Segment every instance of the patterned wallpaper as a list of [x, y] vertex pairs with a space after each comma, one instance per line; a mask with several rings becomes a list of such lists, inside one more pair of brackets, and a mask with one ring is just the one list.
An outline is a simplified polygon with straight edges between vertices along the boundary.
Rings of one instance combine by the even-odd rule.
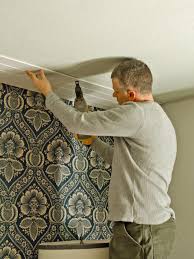
[[[74, 137], [53, 115], [45, 106], [45, 100], [44, 96], [38, 93], [3, 84], [2, 83], [0, 91], [1, 96], [0, 101], [0, 258], [21, 259], [33, 259], [37, 258], [37, 245], [41, 242], [47, 242], [64, 240], [85, 239], [103, 239], [110, 238], [112, 227], [111, 222], [107, 221], [107, 195], [110, 179], [111, 167], [89, 147], [80, 144]], [[103, 137], [102, 140], [113, 145], [113, 138]], [[65, 101], [67, 104], [72, 105], [71, 101]], [[90, 106], [94, 110], [98, 109]]]

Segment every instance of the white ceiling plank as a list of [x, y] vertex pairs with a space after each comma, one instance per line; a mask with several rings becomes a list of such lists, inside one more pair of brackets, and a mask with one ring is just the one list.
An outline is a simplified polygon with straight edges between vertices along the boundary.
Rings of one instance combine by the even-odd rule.
[[[30, 70], [34, 71], [40, 69], [44, 69], [48, 78], [51, 82], [54, 92], [58, 93], [61, 98], [70, 100], [74, 100], [75, 96], [75, 81], [77, 78], [57, 72], [52, 70], [28, 63], [10, 58], [11, 57], [0, 56], [0, 70], [4, 72], [0, 72], [0, 81], [3, 83], [13, 85], [22, 88], [34, 91], [38, 91], [34, 87], [31, 81], [28, 77], [25, 72], [26, 70]], [[81, 79], [79, 79], [85, 98], [88, 99], [88, 104], [91, 105], [97, 104], [95, 105], [104, 109], [115, 105], [115, 101], [112, 97], [112, 90], [102, 86], [97, 85]]]

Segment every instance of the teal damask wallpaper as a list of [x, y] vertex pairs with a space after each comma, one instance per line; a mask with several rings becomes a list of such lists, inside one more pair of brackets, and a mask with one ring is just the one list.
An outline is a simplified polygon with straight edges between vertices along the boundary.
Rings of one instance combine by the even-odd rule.
[[[47, 242], [63, 240], [86, 239], [106, 239], [111, 237], [112, 224], [107, 219], [107, 196], [111, 171], [111, 167], [89, 147], [80, 144], [74, 137], [53, 115], [45, 106], [45, 100], [44, 96], [38, 93], [3, 84], [2, 83], [0, 91], [1, 96], [0, 101], [0, 258], [21, 259], [33, 259], [37, 258], [37, 245], [41, 242]], [[102, 137], [102, 140], [113, 146], [113, 138]], [[65, 101], [67, 104], [72, 105], [71, 101]], [[98, 109], [90, 106], [94, 110]]]

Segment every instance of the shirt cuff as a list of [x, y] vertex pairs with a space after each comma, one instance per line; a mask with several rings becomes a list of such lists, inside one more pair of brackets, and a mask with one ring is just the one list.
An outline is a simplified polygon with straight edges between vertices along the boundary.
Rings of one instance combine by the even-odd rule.
[[50, 106], [52, 104], [56, 101], [60, 99], [52, 90], [51, 92], [48, 92], [50, 93], [46, 96], [46, 100], [45, 103], [46, 107]]

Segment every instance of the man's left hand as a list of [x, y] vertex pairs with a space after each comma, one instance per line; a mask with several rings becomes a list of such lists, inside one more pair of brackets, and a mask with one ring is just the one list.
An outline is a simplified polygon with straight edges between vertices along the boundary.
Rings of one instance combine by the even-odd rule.
[[34, 85], [40, 92], [46, 96], [52, 91], [52, 89], [51, 85], [49, 81], [46, 77], [43, 70], [42, 69], [37, 72], [26, 71], [26, 73], [31, 79]]

